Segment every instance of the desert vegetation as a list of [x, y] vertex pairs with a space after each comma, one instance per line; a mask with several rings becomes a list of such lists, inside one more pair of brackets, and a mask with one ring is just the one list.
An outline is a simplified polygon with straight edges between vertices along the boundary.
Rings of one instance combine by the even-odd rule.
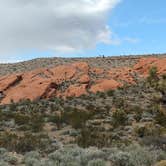
[[7, 165], [46, 166], [44, 165], [53, 166], [111, 166], [152, 166], [159, 162], [164, 163], [166, 159], [166, 75], [158, 75], [157, 68], [152, 67], [149, 72], [147, 79], [141, 79], [135, 84], [122, 87], [104, 92], [92, 93], [78, 97], [72, 97], [65, 99], [55, 97], [48, 99], [41, 99], [33, 101], [27, 100], [23, 100], [17, 103], [12, 102], [11, 104], [0, 106], [0, 165]]

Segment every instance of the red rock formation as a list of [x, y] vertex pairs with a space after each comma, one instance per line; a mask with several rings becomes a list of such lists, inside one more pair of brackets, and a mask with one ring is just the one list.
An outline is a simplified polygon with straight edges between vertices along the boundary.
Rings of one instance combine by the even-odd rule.
[[79, 78], [78, 82], [82, 84], [86, 84], [90, 82], [90, 78], [89, 75], [85, 74], [83, 75]]
[[129, 84], [133, 84], [135, 83], [134, 79], [132, 75], [133, 75], [133, 71], [132, 68], [125, 67], [123, 68], [116, 68], [112, 69], [109, 71], [108, 72], [108, 76], [113, 79], [118, 80], [122, 82], [129, 83]]
[[87, 94], [89, 90], [94, 93], [98, 91], [106, 91], [110, 89], [115, 89], [120, 86], [127, 83], [131, 84], [135, 83], [133, 76], [136, 73], [145, 77], [148, 75], [149, 70], [152, 66], [156, 66], [158, 69], [158, 73], [161, 74], [166, 73], [166, 58], [141, 58], [133, 67], [129, 68], [125, 67], [121, 68], [112, 68], [107, 71], [101, 68], [97, 68], [91, 67], [85, 62], [78, 62], [68, 65], [63, 65], [52, 68], [46, 69], [48, 68], [43, 68], [24, 73], [16, 74], [0, 77], [0, 93], [3, 94], [1, 99], [0, 104], [8, 104], [12, 99], [15, 103], [23, 99], [28, 99], [33, 100], [43, 98], [47, 98], [55, 96], [60, 96], [64, 97], [73, 96], [79, 96], [83, 94]]
[[22, 79], [22, 76], [20, 75], [11, 75], [9, 76], [5, 76], [1, 78], [0, 79], [0, 91], [5, 91], [6, 90], [18, 82]]
[[110, 80], [105, 80], [107, 79], [103, 80], [99, 80], [96, 84], [91, 86], [90, 91], [94, 93], [98, 92], [99, 91], [104, 92], [102, 91], [106, 91], [112, 89], [116, 89], [118, 87], [122, 86], [122, 84], [112, 79]]
[[100, 68], [98, 68], [94, 67], [96, 68], [91, 68], [90, 71], [92, 74], [100, 75], [104, 73], [104, 69]]
[[73, 63], [72, 66], [76, 68], [77, 69], [78, 69], [83, 72], [88, 73], [89, 69], [89, 65], [85, 62], [75, 62], [77, 63]]
[[84, 94], [88, 94], [87, 93], [86, 87], [87, 89], [87, 84], [82, 84], [84, 85], [72, 85], [67, 89], [63, 95], [63, 96], [68, 97], [78, 97]]
[[135, 71], [141, 74], [146, 77], [148, 75], [150, 68], [154, 66], [157, 67], [158, 71], [159, 74], [163, 74], [166, 73], [166, 58], [141, 58], [138, 62], [133, 68]]

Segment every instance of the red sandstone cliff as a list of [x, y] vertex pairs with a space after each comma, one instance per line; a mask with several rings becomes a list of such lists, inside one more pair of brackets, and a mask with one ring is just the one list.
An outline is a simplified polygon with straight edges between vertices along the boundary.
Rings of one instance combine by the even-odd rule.
[[100, 68], [95, 68], [90, 66], [85, 62], [78, 62], [66, 65], [63, 65], [52, 68], [43, 68], [35, 70], [28, 72], [21, 73], [0, 77], [0, 91], [1, 97], [0, 104], [8, 104], [12, 99], [15, 103], [23, 99], [28, 99], [33, 100], [43, 98], [47, 98], [57, 96], [65, 97], [74, 96], [79, 96], [83, 94], [87, 94], [90, 92], [95, 93], [98, 91], [106, 91], [110, 89], [114, 89], [118, 87], [122, 86], [127, 83], [130, 84], [136, 83], [134, 77], [136, 74], [145, 77], [147, 76], [149, 70], [152, 66], [156, 66], [158, 69], [158, 73], [161, 74], [166, 73], [166, 58], [152, 58], [140, 58], [136, 64], [131, 68], [127, 67], [119, 68], [111, 68], [107, 70]]

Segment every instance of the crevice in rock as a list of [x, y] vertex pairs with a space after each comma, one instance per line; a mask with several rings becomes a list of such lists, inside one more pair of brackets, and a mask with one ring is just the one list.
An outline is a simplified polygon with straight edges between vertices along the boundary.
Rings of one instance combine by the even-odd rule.
[[22, 75], [18, 75], [20, 76], [17, 76], [15, 80], [8, 85], [4, 90], [5, 91], [6, 91], [11, 88], [14, 87], [20, 83], [23, 79]]
[[55, 83], [53, 82], [49, 84], [45, 91], [41, 96], [40, 99], [47, 98], [51, 96], [55, 91], [56, 93], [56, 91], [58, 87], [59, 86]]

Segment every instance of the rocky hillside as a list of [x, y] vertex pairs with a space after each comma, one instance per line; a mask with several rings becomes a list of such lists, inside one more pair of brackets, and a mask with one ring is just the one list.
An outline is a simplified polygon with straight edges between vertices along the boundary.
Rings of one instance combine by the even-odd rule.
[[74, 61], [49, 67], [39, 68], [31, 71], [30, 66], [27, 69], [23, 68], [16, 73], [12, 73], [8, 75], [1, 76], [0, 81], [1, 101], [0, 108], [0, 166], [12, 165], [21, 166], [88, 166], [165, 166], [166, 162], [166, 57], [162, 56], [158, 57], [153, 56], [130, 59], [123, 58], [118, 61], [117, 59], [111, 60], [118, 63], [110, 66], [103, 64], [108, 64], [109, 58], [104, 58], [94, 59], [97, 63], [95, 65], [89, 61], [82, 60]]
[[[156, 66], [158, 69], [158, 74], [160, 75], [166, 73], [166, 57], [162, 56], [160, 57], [132, 57], [134, 58], [126, 57], [121, 58], [123, 59], [113, 58], [99, 58], [98, 60], [94, 58], [94, 62], [92, 63], [93, 59], [85, 59], [81, 61], [78, 59], [68, 59], [68, 63], [64, 61], [63, 62], [59, 61], [62, 65], [59, 64], [53, 67], [51, 67], [39, 68], [34, 70], [15, 73], [3, 76], [0, 77], [0, 104], [7, 104], [12, 101], [17, 102], [21, 100], [27, 99], [34, 100], [46, 98], [59, 97], [65, 98], [68, 97], [76, 97], [80, 96], [84, 94], [95, 93], [99, 91], [102, 92], [121, 87], [127, 84], [134, 84], [140, 79], [146, 77], [151, 67]], [[95, 61], [97, 62], [95, 65]]]

